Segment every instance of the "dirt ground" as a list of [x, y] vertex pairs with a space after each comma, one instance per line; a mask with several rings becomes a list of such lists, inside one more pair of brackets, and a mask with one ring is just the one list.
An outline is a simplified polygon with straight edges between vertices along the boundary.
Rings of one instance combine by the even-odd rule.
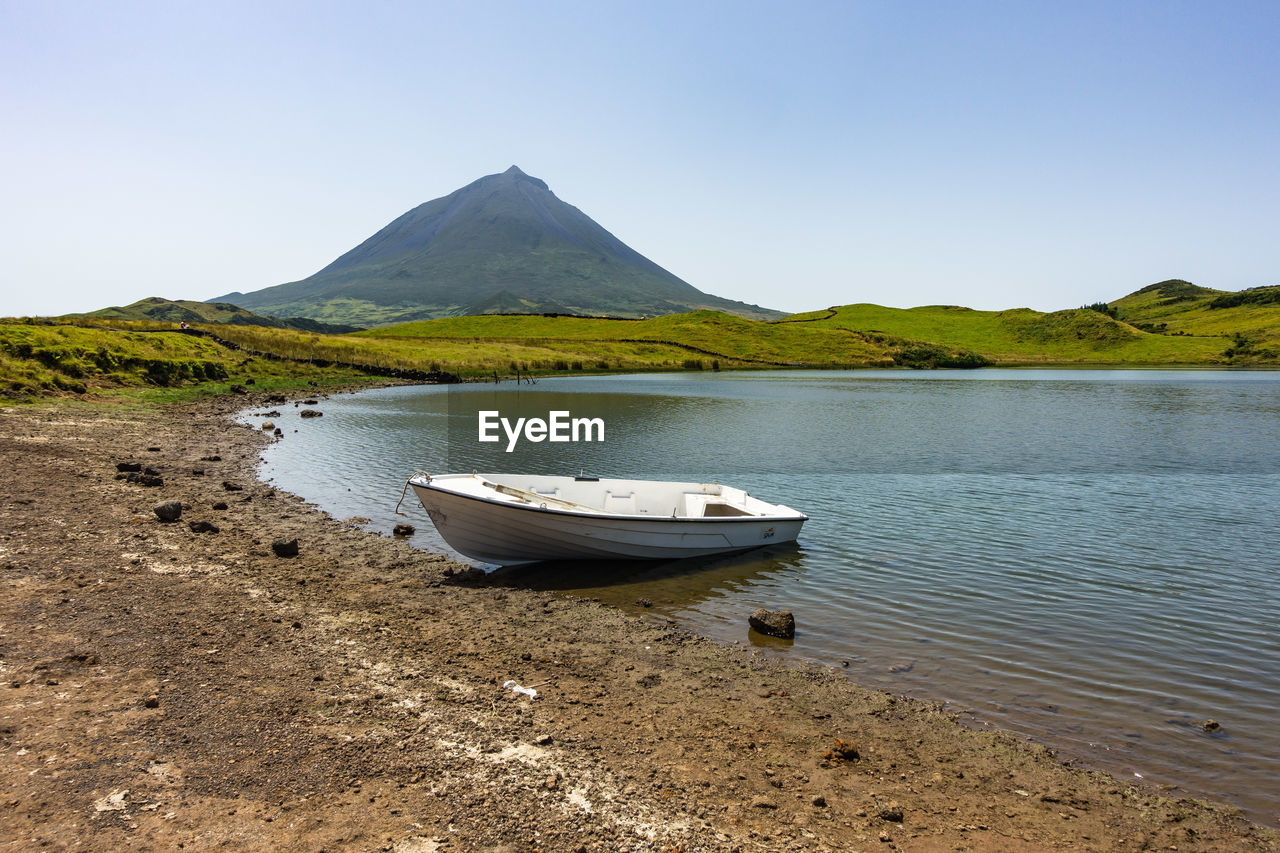
[[[631, 616], [576, 597], [489, 586], [441, 558], [329, 516], [255, 480], [257, 451], [272, 438], [228, 419], [243, 396], [152, 412], [75, 404], [0, 412], [0, 850], [566, 851], [1131, 850], [1277, 850], [1277, 836], [1228, 806], [1203, 804], [1064, 764], [1045, 748], [1000, 733], [966, 728], [936, 705], [857, 687], [839, 673], [772, 662], [751, 649], [722, 647], [672, 624]], [[159, 473], [156, 486], [119, 477], [117, 462], [136, 462]], [[152, 506], [180, 500], [181, 519], [161, 523]], [[271, 543], [297, 537], [297, 557], [276, 557]], [[532, 700], [503, 686], [508, 680], [538, 691]], [[207, 522], [217, 529], [195, 532], [189, 522]]]

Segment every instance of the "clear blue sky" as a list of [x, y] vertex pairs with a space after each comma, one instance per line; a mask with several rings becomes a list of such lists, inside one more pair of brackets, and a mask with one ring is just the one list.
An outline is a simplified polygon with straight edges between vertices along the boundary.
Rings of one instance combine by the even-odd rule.
[[865, 301], [903, 307], [937, 303], [1053, 310], [1116, 297], [1171, 276], [1224, 290], [1280, 283], [1280, 9], [1276, 2], [631, 2], [284, 3], [84, 2], [0, 0], [0, 316], [90, 310], [149, 296], [201, 299], [303, 279], [411, 207], [516, 163], [631, 246], [702, 290], [792, 312]]

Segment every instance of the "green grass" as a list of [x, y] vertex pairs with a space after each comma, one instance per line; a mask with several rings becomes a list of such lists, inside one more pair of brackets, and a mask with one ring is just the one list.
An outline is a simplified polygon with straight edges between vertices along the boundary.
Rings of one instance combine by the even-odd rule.
[[361, 380], [370, 371], [448, 372], [466, 379], [587, 372], [762, 368], [784, 366], [830, 368], [867, 366], [970, 367], [986, 364], [1139, 365], [1280, 365], [1280, 288], [1263, 288], [1232, 294], [1174, 281], [1153, 285], [1105, 306], [1116, 318], [1092, 309], [980, 311], [948, 305], [898, 309], [868, 304], [844, 305], [766, 323], [708, 309], [638, 320], [557, 316], [485, 315], [435, 319], [347, 334], [327, 334], [250, 325], [200, 324], [239, 351], [207, 338], [179, 333], [172, 323], [110, 319], [110, 330], [90, 318], [59, 326], [47, 321], [0, 321], [0, 398], [13, 400], [44, 394], [119, 396], [160, 402], [228, 392], [234, 383], [264, 389], [338, 385]]

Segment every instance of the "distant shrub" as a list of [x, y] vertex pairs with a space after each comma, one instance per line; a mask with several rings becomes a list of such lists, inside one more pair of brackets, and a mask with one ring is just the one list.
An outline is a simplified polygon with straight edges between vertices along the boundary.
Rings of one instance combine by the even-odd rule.
[[992, 363], [989, 359], [977, 353], [966, 351], [949, 351], [939, 346], [928, 344], [919, 344], [900, 349], [893, 354], [893, 360], [896, 365], [918, 369], [933, 369], [944, 368], [971, 369], [986, 366]]
[[1097, 302], [1088, 305], [1082, 306], [1082, 310], [1090, 310], [1110, 317], [1114, 319], [1118, 317], [1117, 309], [1104, 302]]
[[1213, 299], [1206, 305], [1210, 309], [1222, 309], [1250, 305], [1280, 304], [1280, 286], [1270, 286], [1251, 289], [1235, 293], [1224, 294]]

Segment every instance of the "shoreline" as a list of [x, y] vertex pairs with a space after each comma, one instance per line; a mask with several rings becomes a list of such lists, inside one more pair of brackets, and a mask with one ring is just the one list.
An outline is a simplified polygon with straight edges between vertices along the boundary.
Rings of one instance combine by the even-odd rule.
[[[0, 413], [5, 489], [0, 539], [0, 755], [6, 819], [0, 838], [21, 845], [203, 849], [218, 846], [347, 850], [606, 850], [1085, 849], [1276, 850], [1280, 837], [1229, 806], [1207, 804], [1065, 765], [1046, 748], [1005, 733], [968, 729], [939, 705], [861, 688], [821, 667], [779, 661], [577, 597], [469, 583], [466, 567], [338, 520], [255, 478], [262, 432], [231, 423], [230, 416], [266, 397], [217, 397], [154, 411], [48, 405]], [[164, 485], [150, 488], [115, 478], [119, 460], [159, 469]], [[163, 499], [183, 502], [182, 519], [162, 524], [150, 508]], [[275, 557], [272, 540], [298, 538], [298, 557]], [[508, 680], [539, 691], [532, 701], [501, 686]], [[194, 533], [191, 521], [208, 521], [218, 532]]]

